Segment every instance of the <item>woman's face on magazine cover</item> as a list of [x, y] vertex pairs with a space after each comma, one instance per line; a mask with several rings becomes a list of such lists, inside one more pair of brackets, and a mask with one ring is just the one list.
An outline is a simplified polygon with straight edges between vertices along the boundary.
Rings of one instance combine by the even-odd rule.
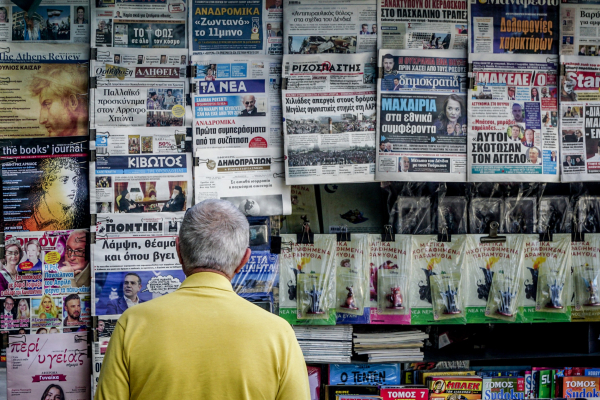
[[45, 297], [42, 303], [43, 308], [47, 311], [50, 311], [52, 304], [50, 298], [46, 297]]
[[24, 313], [25, 312], [27, 311], [28, 307], [27, 308], [27, 303], [25, 302], [20, 302], [19, 305], [19, 310]]
[[19, 252], [17, 246], [10, 246], [10, 247], [6, 249], [6, 261], [8, 265], [12, 266], [16, 266], [20, 260], [19, 259]]
[[447, 104], [445, 112], [446, 112], [446, 117], [451, 121], [456, 122], [461, 115], [461, 106], [459, 102], [450, 99]]
[[46, 395], [45, 399], [43, 400], [63, 400], [60, 394], [60, 390], [57, 388], [51, 388]]
[[75, 201], [78, 180], [79, 178], [78, 174], [72, 170], [63, 168], [57, 172], [57, 178], [50, 184], [46, 192], [47, 197], [64, 208], [66, 209], [72, 207]]

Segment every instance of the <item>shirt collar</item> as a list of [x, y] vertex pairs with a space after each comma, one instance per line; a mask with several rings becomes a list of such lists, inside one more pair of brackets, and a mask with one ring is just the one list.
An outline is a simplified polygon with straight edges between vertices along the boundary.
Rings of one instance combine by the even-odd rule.
[[210, 272], [199, 272], [191, 275], [184, 280], [179, 289], [188, 288], [203, 287], [207, 287], [219, 289], [229, 291], [233, 291], [231, 283], [227, 278], [219, 274]]

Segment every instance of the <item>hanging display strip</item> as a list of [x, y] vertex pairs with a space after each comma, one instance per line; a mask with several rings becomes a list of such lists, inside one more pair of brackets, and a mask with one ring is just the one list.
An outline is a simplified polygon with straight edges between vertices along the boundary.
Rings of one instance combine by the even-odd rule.
[[466, 0], [447, 1], [425, 0], [383, 0], [378, 2], [378, 12], [377, 49], [428, 49], [451, 50], [466, 50], [468, 41], [468, 6]]
[[469, 52], [473, 54], [480, 54], [489, 53], [510, 55], [519, 54], [519, 61], [522, 54], [536, 54], [557, 55], [559, 50], [559, 0], [544, 1], [543, 3], [531, 0], [507, 3], [501, 0], [469, 2], [470, 31]]
[[473, 71], [472, 86], [468, 92], [469, 103], [468, 166], [468, 181], [473, 182], [559, 182], [558, 143], [556, 119], [553, 126], [552, 116], [557, 112], [558, 99], [557, 88], [557, 57], [520, 55], [517, 61], [498, 61], [497, 56], [475, 54], [470, 56]]
[[32, 13], [28, 13], [29, 7], [25, 10], [9, 0], [0, 0], [0, 42], [12, 42], [11, 46], [20, 42], [28, 42], [30, 47], [33, 43], [45, 44], [56, 43], [64, 44], [77, 43], [89, 45], [90, 39], [90, 2], [78, 0], [73, 1], [61, 0], [44, 0], [43, 4], [39, 4]]
[[342, 54], [372, 52], [376, 51], [377, 39], [377, 6], [375, 0], [348, 0], [340, 1], [304, 0], [300, 1], [284, 0], [284, 7], [285, 20], [284, 29], [284, 54], [306, 54], [337, 53]]
[[[2, 95], [0, 99], [0, 138], [25, 138], [67, 136], [86, 136], [88, 132], [88, 72], [89, 46], [85, 44], [70, 44], [13, 43], [0, 49], [0, 65], [2, 88]], [[52, 107], [43, 106], [53, 101], [57, 103]]]
[[281, 130], [281, 93], [280, 89], [281, 73], [281, 57], [267, 56], [216, 56], [194, 56], [192, 60], [194, 73], [190, 80], [195, 91], [192, 97], [194, 118], [193, 143], [194, 149], [220, 148], [282, 148], [283, 144]]
[[300, 184], [366, 182], [374, 180], [375, 156], [376, 95], [375, 88], [376, 66], [372, 52], [352, 55], [326, 54], [306, 56], [283, 56], [283, 70], [284, 90], [282, 90], [286, 165], [286, 181], [287, 185]]
[[430, 51], [424, 54], [421, 50], [388, 50], [384, 49], [379, 51], [379, 69], [381, 73], [378, 80], [378, 142], [376, 180], [427, 181], [466, 181], [467, 110], [466, 105], [467, 61], [463, 51]]
[[189, 31], [190, 43], [188, 47], [191, 55], [214, 54], [265, 54], [276, 55], [282, 53], [282, 21], [283, 13], [281, 0], [237, 0], [225, 2], [219, 0], [191, 0], [189, 7], [190, 18]]
[[589, 181], [597, 181], [600, 176], [600, 82], [597, 75], [600, 71], [600, 63], [593, 58], [581, 56], [561, 56], [561, 63], [564, 74], [561, 75], [560, 90], [561, 110], [560, 108], [561, 146], [562, 180], [566, 182]]
[[186, 34], [187, 9], [185, 1], [178, 1], [156, 0], [150, 4], [140, 1], [114, 0], [110, 2], [92, 2], [92, 22], [91, 47], [150, 48], [174, 48], [187, 49]]
[[176, 251], [175, 242], [183, 217], [183, 213], [155, 213], [143, 215], [98, 215], [96, 224], [92, 228], [92, 232], [95, 236], [91, 249], [93, 264], [92, 295], [95, 300], [92, 307], [92, 315], [120, 315], [128, 308], [176, 290], [185, 278]]
[[227, 200], [237, 206], [242, 213], [248, 216], [264, 216], [287, 215], [292, 214], [291, 193], [291, 186], [285, 185], [285, 176], [282, 149], [274, 148], [260, 148], [249, 151], [245, 149], [219, 149], [218, 154], [212, 149], [197, 150], [196, 155], [195, 179], [194, 186], [196, 203], [209, 199], [217, 198]]

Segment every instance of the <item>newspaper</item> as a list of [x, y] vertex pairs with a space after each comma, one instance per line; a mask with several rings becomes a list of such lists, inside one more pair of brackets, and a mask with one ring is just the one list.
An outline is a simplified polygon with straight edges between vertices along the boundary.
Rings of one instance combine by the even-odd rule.
[[[88, 127], [88, 67], [89, 49], [87, 45], [13, 43], [0, 49], [0, 84], [2, 88], [2, 96], [0, 96], [0, 137], [86, 136]], [[45, 104], [53, 104], [53, 107], [44, 107]], [[0, 6], [0, 18], [4, 7]]]
[[559, 36], [559, 0], [547, 0], [542, 1], [532, 0], [511, 1], [501, 0], [492, 0], [488, 1], [470, 1], [471, 30], [470, 53], [476, 54], [489, 53], [542, 54], [558, 54], [559, 46], [558, 42]]
[[145, 154], [169, 154], [186, 152], [191, 149], [191, 142], [188, 135], [187, 129], [178, 127], [166, 127], [159, 130], [148, 130], [145, 128], [105, 128], [98, 130], [91, 130], [90, 150], [95, 151], [98, 156], [119, 156]]
[[146, 154], [118, 156], [97, 156], [90, 164], [91, 181], [96, 190], [90, 190], [90, 213], [137, 213], [160, 212], [174, 212], [183, 211], [192, 206], [192, 193], [193, 189], [192, 172], [192, 158], [190, 153], [175, 154], [148, 155]]
[[88, 191], [88, 167], [87, 140], [66, 137], [64, 138], [15, 139], [0, 140], [0, 164], [1, 168], [3, 205], [0, 227], [1, 231], [43, 231], [88, 228], [86, 219]]
[[128, 49], [105, 47], [95, 48], [90, 49], [91, 55], [91, 59], [95, 60], [101, 63], [111, 64], [115, 66], [128, 66], [135, 65], [156, 66], [187, 66], [189, 59], [187, 49], [166, 48], [154, 49], [149, 50], [144, 48], [126, 48]]
[[380, 50], [379, 65], [382, 73], [378, 81], [378, 142], [376, 180], [387, 181], [466, 181], [467, 112], [466, 105], [467, 60], [463, 51], [452, 51], [430, 50], [424, 56], [421, 50]]
[[116, 0], [107, 1], [99, 0], [92, 3], [92, 22], [91, 47], [152, 48], [171, 48], [186, 49], [186, 19], [187, 15], [186, 2], [177, 0], [167, 2], [167, 0], [156, 0], [150, 3], [139, 1]]
[[330, 0], [326, 1], [318, 0], [284, 0], [285, 23], [284, 28], [284, 41], [287, 45], [284, 49], [284, 54], [306, 54], [337, 53], [341, 54], [371, 52], [375, 52], [377, 44], [377, 6], [375, 0]]
[[117, 323], [117, 319], [102, 317], [97, 317], [94, 332], [95, 339], [92, 344], [93, 348], [92, 377], [92, 398], [94, 397], [96, 392], [103, 360], [111, 337]]
[[561, 56], [561, 62], [564, 73], [561, 77], [560, 94], [561, 108], [560, 112], [561, 142], [561, 149], [562, 181], [566, 182], [581, 181], [598, 181], [600, 174], [600, 80], [598, 76], [600, 69], [600, 63], [593, 58], [578, 56]]
[[459, 50], [467, 49], [468, 35], [468, 8], [466, 0], [380, 0], [378, 14], [378, 49], [430, 49]]
[[189, 46], [190, 55], [213, 54], [266, 54], [273, 55], [282, 54], [282, 22], [283, 12], [281, 0], [230, 0], [226, 2], [219, 0], [192, 0], [190, 6], [190, 21], [189, 36], [191, 42]]
[[92, 315], [121, 315], [127, 308], [176, 290], [185, 278], [177, 255], [175, 242], [184, 213], [157, 213], [142, 215], [119, 215], [116, 219], [114, 215], [98, 216], [96, 224], [92, 228], [92, 234], [96, 234], [91, 249], [94, 268], [92, 280], [92, 296], [96, 300], [92, 307]]
[[0, 42], [34, 42], [47, 44], [52, 43], [66, 44], [71, 43], [89, 43], [90, 26], [89, 24], [90, 2], [81, 0], [44, 0], [43, 4], [39, 4], [31, 15], [16, 4], [8, 0], [0, 0]]
[[310, 55], [289, 55], [283, 57], [283, 86], [284, 148], [286, 163], [286, 181], [287, 185], [304, 184], [374, 181], [375, 159], [375, 149], [376, 101], [375, 82], [376, 66], [373, 52], [353, 55], [328, 54]]
[[193, 149], [220, 148], [226, 147], [249, 148], [282, 147], [281, 100], [280, 84], [281, 80], [281, 57], [269, 56], [194, 56], [192, 84], [195, 88], [193, 99], [194, 116]]
[[286, 186], [282, 151], [278, 148], [268, 148], [266, 149], [221, 149], [217, 151], [209, 149], [200, 149], [196, 151], [197, 165], [194, 172], [195, 178], [194, 184], [195, 198], [196, 203], [209, 199], [219, 198], [230, 201], [240, 209], [246, 216], [259, 216], [290, 215], [292, 211], [291, 200], [291, 186]]
[[7, 400], [36, 399], [53, 399], [86, 400], [91, 399], [90, 380], [91, 373], [90, 366], [91, 354], [88, 353], [87, 332], [77, 332], [50, 336], [46, 335], [12, 335], [8, 337], [7, 360]]
[[570, 0], [562, 2], [560, 9], [560, 55], [597, 56], [599, 50], [598, 33], [600, 13], [600, 4], [594, 4], [590, 2], [579, 0]]
[[157, 128], [186, 126], [186, 118], [185, 99], [186, 95], [185, 84], [186, 71], [184, 66], [156, 66], [150, 65], [120, 66], [93, 61], [91, 65], [91, 73], [94, 78], [90, 90], [90, 126], [94, 128], [115, 127], [150, 127]]
[[471, 58], [473, 69], [473, 77], [469, 93], [468, 181], [510, 182], [521, 181], [555, 182], [559, 180], [558, 153], [558, 139], [556, 119], [558, 96], [556, 58], [542, 55], [520, 55], [517, 61], [496, 61], [496, 56], [473, 54]]

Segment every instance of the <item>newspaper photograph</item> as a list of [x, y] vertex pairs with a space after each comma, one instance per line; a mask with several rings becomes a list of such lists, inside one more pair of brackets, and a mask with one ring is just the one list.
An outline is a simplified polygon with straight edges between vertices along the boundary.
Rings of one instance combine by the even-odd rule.
[[272, 52], [278, 49], [275, 41], [268, 41], [266, 32], [269, 23], [272, 31], [281, 30], [281, 2], [277, 0], [230, 0], [226, 2], [219, 0], [190, 0], [190, 24], [189, 31], [190, 43], [189, 47], [190, 55], [217, 54], [221, 55], [232, 54], [281, 54]]
[[150, 3], [135, 1], [98, 1], [92, 2], [92, 20], [91, 47], [96, 48], [106, 47], [135, 48], [171, 48], [186, 49], [186, 25], [187, 15], [186, 2], [176, 0], [167, 2], [166, 0], [156, 0]]
[[74, 332], [54, 336], [21, 334], [8, 336], [7, 361], [7, 400], [36, 399], [53, 399], [86, 400], [91, 397], [90, 380], [91, 373], [90, 366], [91, 354], [88, 353], [87, 332]]
[[284, 54], [311, 54], [332, 53], [345, 54], [375, 52], [377, 44], [377, 5], [375, 0], [299, 0], [284, 0], [284, 11], [285, 17], [284, 32]]
[[88, 141], [80, 138], [9, 139], [0, 140], [0, 159], [3, 205], [0, 227], [1, 231], [49, 231], [88, 228], [88, 222], [86, 216], [88, 212]]
[[538, 1], [534, 0], [524, 0], [516, 2], [508, 2], [504, 0], [495, 0], [485, 1], [470, 1], [471, 32], [470, 53], [474, 54], [491, 53], [528, 54], [544, 54], [557, 55], [559, 48], [559, 20], [559, 0]]
[[377, 49], [428, 49], [451, 50], [466, 50], [468, 41], [468, 9], [467, 0], [452, 0], [448, 1], [428, 0], [380, 0], [378, 14], [378, 32]]
[[191, 82], [195, 88], [193, 98], [193, 146], [194, 150], [210, 148], [269, 148], [273, 147], [281, 149], [283, 145], [281, 119], [281, 57], [269, 56], [249, 56], [222, 55], [218, 56], [193, 56], [193, 75]]
[[477, 55], [471, 55], [473, 75], [469, 91], [468, 180], [472, 182], [557, 182], [559, 178], [558, 155], [559, 151], [557, 117], [558, 92], [557, 69], [557, 59], [542, 55], [520, 55], [517, 61], [496, 61], [493, 55]]
[[349, 182], [368, 182], [374, 180], [375, 162], [376, 91], [375, 87], [376, 65], [373, 52], [353, 55], [325, 54], [307, 56], [289, 55], [283, 57], [283, 87], [284, 147], [286, 167], [286, 183], [290, 185], [340, 183]]
[[125, 49], [108, 47], [91, 48], [91, 59], [105, 64], [109, 64], [120, 67], [125, 66], [141, 65], [148, 66], [184, 66], [188, 65], [189, 61], [188, 53], [187, 49], [167, 48], [156, 48], [152, 49], [138, 48], [129, 48]]
[[[0, 49], [0, 82], [2, 86], [2, 96], [0, 96], [0, 138], [22, 138], [72, 136], [86, 136], [88, 131], [88, 96], [89, 46], [81, 44], [73, 45], [19, 43], [13, 43]], [[0, 17], [3, 9], [0, 5]]]
[[561, 106], [560, 115], [561, 143], [560, 162], [562, 166], [562, 182], [587, 181], [597, 181], [600, 175], [600, 62], [594, 58], [579, 56], [561, 56], [561, 63], [565, 74], [561, 76], [560, 95]]
[[562, 2], [560, 9], [560, 39], [559, 46], [561, 55], [598, 56], [600, 43], [598, 30], [600, 26], [598, 20], [600, 17], [600, 4], [595, 4], [580, 0], [570, 0]]
[[98, 216], [96, 224], [92, 228], [94, 239], [91, 247], [94, 269], [92, 281], [92, 295], [95, 300], [92, 309], [93, 315], [120, 315], [128, 308], [176, 290], [185, 278], [177, 255], [175, 242], [184, 213], [153, 214], [122, 216]]
[[66, 44], [71, 43], [83, 43], [88, 44], [90, 40], [90, 2], [79, 0], [70, 1], [62, 0], [45, 0], [30, 14], [25, 10], [8, 0], [0, 0], [0, 42], [23, 42], [51, 44], [56, 43]]
[[148, 130], [144, 128], [105, 128], [97, 130], [91, 130], [90, 150], [95, 151], [97, 156], [119, 156], [149, 154], [167, 154], [182, 153], [191, 151], [191, 138], [185, 128], [168, 127], [158, 130]]
[[180, 154], [108, 156], [101, 156], [97, 155], [95, 161], [90, 162], [91, 180], [94, 189], [90, 191], [90, 214], [115, 213], [129, 213], [174, 212], [183, 211], [192, 206], [193, 183], [192, 178], [192, 156], [188, 153]]
[[467, 130], [466, 89], [467, 85], [467, 61], [465, 52], [460, 50], [431, 50], [424, 55], [421, 50], [379, 50], [379, 69], [382, 73], [378, 80], [378, 137], [377, 166], [374, 178], [379, 181], [435, 181], [466, 182]]
[[90, 90], [90, 126], [94, 128], [115, 127], [150, 127], [154, 128], [173, 127], [186, 127], [186, 118], [185, 99], [186, 95], [185, 66], [164, 66], [160, 67], [143, 65], [120, 67], [115, 65], [92, 62], [92, 75], [96, 79]]
[[194, 173], [195, 202], [198, 203], [207, 199], [222, 199], [227, 200], [236, 205], [245, 216], [261, 216], [290, 215], [292, 211], [291, 198], [291, 186], [286, 186], [285, 179], [283, 153], [280, 148], [260, 148], [249, 150], [244, 149], [221, 149], [217, 151], [209, 149], [198, 149], [195, 155], [197, 164]]
[[95, 395], [96, 391], [102, 365], [105, 354], [111, 337], [117, 323], [117, 319], [103, 317], [100, 316], [96, 318], [96, 323], [94, 327], [94, 333], [95, 339], [92, 345], [93, 354], [92, 369], [92, 399]]

